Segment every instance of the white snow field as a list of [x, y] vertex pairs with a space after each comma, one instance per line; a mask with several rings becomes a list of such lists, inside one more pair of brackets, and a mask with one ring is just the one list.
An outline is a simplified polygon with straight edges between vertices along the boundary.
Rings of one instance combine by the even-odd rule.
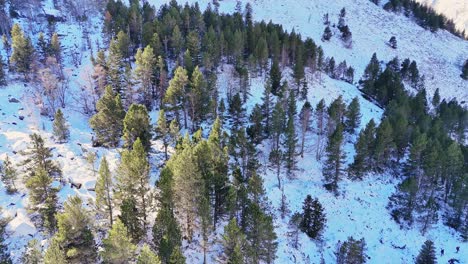
[[[282, 25], [286, 30], [293, 30], [305, 37], [312, 37], [316, 43], [322, 46], [326, 56], [333, 56], [337, 62], [344, 60], [356, 69], [355, 80], [359, 80], [374, 51], [380, 60], [386, 62], [396, 56], [416, 60], [419, 70], [426, 78], [426, 87], [430, 97], [438, 87], [443, 98], [450, 99], [454, 98], [462, 102], [468, 100], [468, 83], [459, 77], [464, 60], [468, 58], [468, 42], [443, 31], [432, 33], [422, 28], [405, 16], [387, 12], [367, 0], [298, 0], [294, 1], [274, 0], [243, 1], [244, 6], [248, 1], [252, 4], [255, 20], [271, 20]], [[384, 264], [403, 263], [412, 263], [425, 240], [433, 239], [438, 253], [441, 248], [445, 249], [445, 255], [438, 258], [439, 263], [446, 263], [451, 258], [459, 259], [461, 264], [468, 263], [468, 244], [460, 241], [457, 233], [443, 225], [441, 221], [423, 236], [417, 228], [402, 229], [393, 221], [385, 207], [398, 181], [391, 175], [369, 175], [362, 181], [351, 181], [344, 179], [339, 185], [343, 194], [336, 198], [322, 187], [321, 162], [316, 161], [314, 154], [315, 134], [311, 133], [307, 139], [305, 156], [299, 160], [297, 172], [294, 179], [284, 179], [284, 190], [292, 213], [301, 210], [302, 203], [307, 194], [317, 197], [324, 206], [328, 220], [322, 243], [312, 241], [304, 234], [300, 234], [300, 246], [295, 250], [291, 245], [288, 226], [289, 216], [282, 220], [277, 209], [280, 203], [281, 193], [277, 186], [276, 175], [266, 166], [262, 166], [260, 173], [264, 179], [266, 191], [276, 216], [275, 224], [279, 245], [275, 263], [319, 263], [322, 257], [326, 263], [335, 263], [334, 253], [337, 242], [345, 240], [349, 235], [358, 238], [364, 237], [367, 244], [368, 263]], [[102, 43], [101, 34], [102, 26], [101, 15], [95, 14], [91, 23], [81, 25], [70, 20], [56, 24], [65, 55], [66, 71], [70, 78], [70, 88], [64, 114], [71, 127], [71, 138], [68, 143], [56, 144], [52, 139], [52, 123], [50, 119], [40, 115], [31, 95], [33, 87], [11, 77], [8, 86], [0, 88], [0, 161], [7, 155], [18, 165], [23, 158], [18, 152], [26, 148], [31, 133], [38, 132], [45, 138], [47, 146], [52, 147], [54, 158], [62, 167], [64, 178], [83, 185], [82, 189], [71, 188], [69, 183], [59, 193], [61, 203], [70, 195], [79, 194], [85, 202], [94, 197], [94, 192], [86, 190], [93, 187], [96, 179], [91, 167], [85, 160], [86, 151], [98, 152], [99, 161], [105, 155], [111, 165], [111, 169], [115, 169], [119, 156], [119, 149], [93, 148], [91, 142], [92, 135], [86, 117], [79, 112], [74, 98], [86, 80], [85, 76], [90, 68], [90, 52], [81, 48], [83, 44], [83, 29], [88, 30], [92, 41], [93, 51], [97, 50], [96, 42]], [[28, 196], [24, 187], [19, 179], [19, 194], [7, 196], [4, 186], [0, 183], [0, 205], [3, 209], [3, 214], [12, 218], [7, 228], [9, 233], [8, 243], [15, 263], [20, 263], [19, 258], [28, 240], [34, 237], [44, 241], [45, 237], [37, 231], [27, 211]], [[361, 128], [371, 119], [379, 123], [383, 110], [363, 98], [355, 86], [341, 81], [333, 80], [322, 73], [322, 80], [310, 83], [308, 98], [314, 107], [323, 97], [328, 104], [341, 94], [348, 104], [356, 95], [360, 99], [362, 115]], [[345, 48], [337, 35], [325, 43], [320, 40], [324, 27], [321, 17], [328, 12], [332, 23], [337, 23], [339, 10], [343, 7], [347, 10], [346, 21], [353, 34], [353, 45], [351, 49]], [[247, 109], [260, 102], [264, 84], [264, 76], [252, 78]], [[161, 143], [154, 140], [152, 158], [152, 184], [156, 180], [162, 160]], [[226, 65], [217, 78], [221, 93], [225, 93], [232, 78], [232, 67]], [[184, 252], [188, 259], [187, 263], [202, 263], [201, 248], [194, 242]], [[29, 34], [36, 34], [45, 27], [21, 19], [15, 22], [20, 22]], [[221, 0], [220, 7], [221, 12], [234, 12], [236, 0]], [[261, 164], [268, 164], [269, 141], [264, 141], [260, 156]], [[83, 56], [78, 67], [74, 66], [69, 53], [78, 49], [82, 50]], [[355, 139], [351, 137], [346, 144], [347, 162], [351, 162], [354, 152], [352, 145]], [[210, 249], [209, 263], [215, 263], [219, 250], [219, 244]], [[392, 35], [397, 37], [398, 49], [394, 50], [386, 44]], [[42, 5], [45, 10], [53, 9], [52, 0], [46, 0]], [[157, 6], [169, 0], [147, 0]], [[211, 0], [203, 0], [199, 2], [202, 11]], [[152, 123], [156, 122], [157, 112], [152, 111]], [[455, 246], [460, 246], [461, 252], [455, 255]], [[289, 78], [290, 72], [286, 70], [282, 77]], [[218, 238], [223, 229], [221, 224], [217, 231]], [[10, 98], [18, 99], [19, 103], [8, 102]]]

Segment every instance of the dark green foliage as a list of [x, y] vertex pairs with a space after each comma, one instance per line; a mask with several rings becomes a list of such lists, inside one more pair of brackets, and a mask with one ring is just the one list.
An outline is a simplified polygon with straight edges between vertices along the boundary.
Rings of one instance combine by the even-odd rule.
[[335, 254], [337, 258], [337, 264], [363, 264], [367, 262], [367, 256], [365, 252], [366, 250], [366, 244], [364, 238], [356, 241], [353, 237], [349, 237], [347, 240], [342, 243], [338, 243], [337, 250]]
[[68, 126], [61, 110], [59, 108], [55, 114], [53, 125], [53, 128], [55, 139], [60, 143], [68, 141], [70, 134]]
[[323, 169], [323, 173], [325, 182], [324, 186], [330, 191], [334, 192], [337, 196], [338, 192], [338, 183], [342, 176], [345, 156], [343, 149], [343, 127], [340, 123], [333, 133], [329, 137], [326, 149], [327, 158], [324, 165]]
[[372, 118], [364, 130], [360, 132], [358, 139], [355, 144], [355, 148], [356, 154], [355, 154], [353, 163], [349, 166], [351, 177], [355, 179], [362, 179], [363, 175], [367, 172], [372, 168], [372, 163], [374, 146], [375, 142], [375, 123]]
[[282, 79], [281, 72], [279, 66], [278, 60], [276, 57], [273, 61], [270, 71], [271, 94], [278, 95], [281, 83], [281, 77]]
[[1, 55], [0, 53], [0, 86], [6, 86], [7, 84], [5, 71], [4, 66], [5, 68], [5, 64]]
[[251, 114], [249, 120], [251, 124], [246, 130], [251, 142], [255, 144], [260, 144], [260, 143], [263, 138], [264, 130], [263, 125], [264, 117], [262, 113], [262, 110], [260, 105], [256, 104], [253, 109]]
[[102, 145], [106, 147], [117, 147], [123, 128], [123, 121], [125, 114], [119, 94], [115, 95], [111, 86], [107, 86], [104, 94], [101, 99], [97, 103], [97, 113], [89, 119], [90, 125], [96, 135], [93, 143], [97, 145]]
[[307, 234], [310, 238], [315, 239], [320, 239], [321, 235], [326, 224], [326, 216], [323, 208], [320, 202], [316, 198], [314, 199], [308, 194], [303, 203], [303, 211], [301, 217], [300, 227], [301, 231]]
[[127, 112], [123, 121], [123, 133], [124, 147], [131, 148], [138, 137], [140, 139], [144, 147], [145, 151], [149, 151], [151, 147], [151, 129], [150, 118], [146, 109], [145, 105], [136, 104], [132, 104]]
[[16, 183], [15, 183], [17, 179], [18, 175], [17, 169], [15, 167], [8, 155], [6, 155], [6, 157], [2, 164], [0, 166], [0, 177], [5, 187], [8, 194], [12, 194], [16, 192], [17, 192]]
[[131, 197], [124, 199], [121, 204], [120, 209], [120, 214], [119, 218], [127, 229], [129, 234], [132, 238], [133, 241], [139, 241], [142, 236], [144, 232], [141, 225], [138, 217], [139, 213], [137, 208], [135, 199]]
[[441, 98], [440, 95], [439, 88], [437, 88], [433, 96], [432, 101], [432, 105], [437, 108], [439, 106]]
[[10, 59], [10, 65], [19, 73], [23, 74], [26, 80], [27, 75], [31, 70], [31, 65], [33, 64], [34, 56], [35, 51], [30, 38], [26, 36], [19, 24], [14, 24], [11, 31], [12, 45], [13, 50]]
[[467, 59], [464, 64], [462, 69], [462, 73], [461, 76], [464, 80], [468, 80], [468, 59]]
[[92, 229], [92, 221], [89, 212], [84, 207], [81, 199], [77, 196], [72, 196], [64, 203], [64, 209], [62, 213], [57, 214], [58, 230], [53, 238], [56, 239], [60, 249], [66, 257], [67, 263], [80, 263], [85, 259], [88, 263], [92, 263], [96, 261], [96, 251]]
[[436, 254], [434, 244], [432, 241], [428, 240], [423, 244], [419, 254], [416, 259], [416, 264], [436, 264], [437, 262]]
[[21, 152], [22, 155], [26, 156], [26, 159], [22, 163], [22, 165], [26, 166], [26, 171], [33, 175], [40, 170], [46, 171], [47, 176], [54, 178], [61, 179], [62, 174], [60, 169], [58, 165], [51, 158], [53, 157], [51, 148], [46, 147], [43, 138], [39, 134], [33, 133], [30, 137], [31, 142], [27, 150]]
[[359, 100], [356, 96], [349, 105], [346, 111], [345, 129], [347, 133], [354, 134], [356, 129], [360, 126], [361, 113], [360, 112], [360, 105]]
[[6, 227], [8, 223], [9, 222], [2, 218], [0, 218], [0, 263], [5, 264], [11, 264], [12, 262], [10, 257], [10, 253], [8, 252], [8, 248], [6, 244], [5, 243]]
[[290, 179], [293, 173], [296, 168], [297, 158], [296, 148], [298, 140], [297, 138], [295, 124], [296, 106], [296, 102], [295, 95], [293, 91], [291, 91], [288, 100], [288, 111], [287, 116], [288, 116], [284, 133], [284, 138], [283, 145], [285, 150], [284, 152], [284, 156], [286, 171]]
[[227, 263], [236, 264], [240, 264], [245, 263], [246, 246], [247, 246], [246, 242], [246, 238], [242, 231], [238, 226], [235, 218], [230, 220], [228, 224], [224, 229], [224, 233], [222, 237], [223, 241], [223, 257]]
[[401, 183], [397, 186], [397, 191], [389, 197], [389, 203], [387, 207], [391, 212], [391, 216], [397, 223], [401, 224], [408, 223], [410, 226], [414, 221], [414, 211], [417, 204], [416, 197], [418, 191], [417, 180], [413, 177], [408, 177]]
[[390, 48], [391, 47], [394, 49], [398, 48], [397, 47], [397, 41], [395, 36], [392, 36], [389, 41]]
[[157, 184], [161, 191], [158, 197], [158, 202], [160, 203], [161, 207], [157, 215], [153, 229], [153, 242], [163, 262], [166, 263], [170, 260], [173, 251], [181, 246], [181, 233], [173, 212], [174, 206], [172, 200], [172, 172], [166, 168], [161, 171], [160, 178]]
[[329, 41], [331, 39], [332, 35], [332, 34], [331, 30], [329, 26], [327, 26], [324, 30], [324, 32], [322, 36], [322, 40], [325, 41]]
[[376, 137], [373, 155], [374, 159], [373, 167], [378, 170], [382, 170], [386, 168], [390, 165], [391, 159], [393, 156], [394, 151], [393, 132], [392, 127], [388, 119], [384, 119], [376, 131]]

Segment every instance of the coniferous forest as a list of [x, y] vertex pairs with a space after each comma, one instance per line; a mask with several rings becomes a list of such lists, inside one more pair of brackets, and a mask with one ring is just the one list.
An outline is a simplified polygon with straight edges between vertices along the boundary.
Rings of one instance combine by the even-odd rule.
[[[381, 53], [369, 48], [363, 69], [326, 48], [338, 44], [344, 52], [352, 52], [360, 38], [351, 21], [354, 15], [347, 6], [320, 15], [319, 38], [313, 39], [272, 21], [257, 20], [253, 3], [237, 1], [232, 12], [219, 11], [226, 1], [210, 0], [204, 9], [196, 0], [191, 4], [173, 0], [155, 7], [151, 1], [91, 0], [81, 1], [59, 0], [0, 0], [0, 31], [2, 38], [0, 57], [0, 91], [7, 105], [0, 105], [4, 126], [0, 126], [0, 173], [5, 207], [0, 222], [0, 263], [136, 263], [140, 264], [227, 263], [287, 263], [334, 263], [379, 263], [375, 258], [390, 253], [376, 250], [381, 243], [405, 255], [416, 252], [409, 260], [414, 263], [437, 263], [438, 257], [450, 263], [466, 263], [468, 235], [468, 112], [465, 102], [468, 98], [447, 95], [443, 87], [428, 87], [429, 76], [417, 58], [396, 55], [390, 60], [380, 60]], [[337, 220], [336, 202], [352, 198], [363, 206], [375, 197], [374, 185], [387, 186], [378, 216], [388, 220], [400, 232], [425, 238], [417, 244], [397, 244], [382, 234], [376, 247], [366, 233], [340, 229], [338, 236], [332, 231]], [[402, 12], [432, 33], [447, 30], [461, 43], [457, 79], [463, 90], [468, 88], [468, 44], [451, 20], [416, 1], [391, 1], [382, 6], [386, 11]], [[35, 233], [26, 232], [27, 238], [19, 248], [12, 227], [19, 215], [25, 215]], [[382, 47], [396, 54], [407, 45], [402, 36], [386, 35]], [[77, 24], [82, 32], [70, 50], [70, 39], [61, 30], [65, 23]], [[444, 230], [458, 248], [445, 248], [431, 230]], [[25, 11], [40, 6], [45, 15], [34, 22]], [[14, 124], [1, 110], [20, 104]], [[24, 130], [27, 136], [19, 143], [11, 143], [15, 130]], [[353, 184], [362, 184], [364, 197], [351, 196]], [[30, 109], [39, 116], [33, 125], [23, 125], [35, 116], [20, 114]], [[318, 91], [333, 85], [344, 88], [335, 93]], [[315, 189], [292, 188], [314, 183]], [[312, 242], [314, 249], [303, 249], [305, 241]], [[390, 263], [407, 263], [408, 259], [393, 259]], [[62, 13], [49, 12], [49, 5]], [[8, 212], [20, 205], [14, 216]]]

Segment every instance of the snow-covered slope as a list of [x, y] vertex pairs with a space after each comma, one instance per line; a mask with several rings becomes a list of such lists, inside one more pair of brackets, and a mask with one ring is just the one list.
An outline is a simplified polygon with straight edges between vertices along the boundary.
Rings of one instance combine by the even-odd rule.
[[416, 1], [427, 5], [432, 7], [435, 11], [445, 15], [448, 18], [453, 20], [459, 30], [464, 31], [462, 30], [468, 31], [468, 2], [464, 0], [416, 0]]

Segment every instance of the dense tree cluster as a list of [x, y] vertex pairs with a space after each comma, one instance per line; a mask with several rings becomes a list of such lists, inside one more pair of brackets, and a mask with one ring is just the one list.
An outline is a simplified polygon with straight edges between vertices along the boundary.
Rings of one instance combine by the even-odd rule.
[[[416, 20], [418, 24], [425, 28], [435, 31], [439, 29], [443, 29], [447, 30], [453, 34], [460, 37], [464, 38], [468, 37], [465, 32], [461, 32], [457, 30], [453, 21], [442, 14], [437, 12], [431, 7], [423, 3], [417, 1], [411, 0], [391, 0], [384, 5], [383, 8], [388, 11], [399, 12], [403, 12], [407, 16], [412, 15]], [[376, 0], [370, 0], [377, 4]]]

